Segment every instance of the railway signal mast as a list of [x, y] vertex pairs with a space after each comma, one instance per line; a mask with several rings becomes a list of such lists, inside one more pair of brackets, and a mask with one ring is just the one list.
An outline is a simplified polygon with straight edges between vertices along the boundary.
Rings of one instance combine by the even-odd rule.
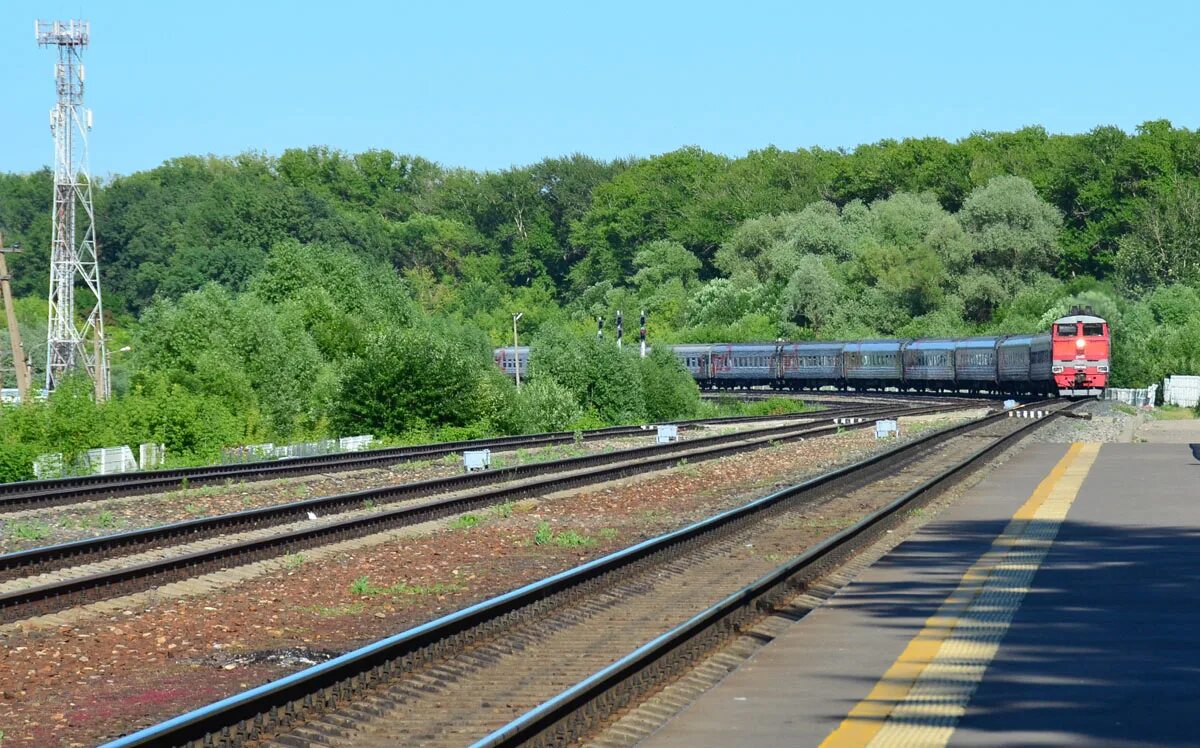
[[[58, 60], [55, 67], [57, 103], [50, 113], [50, 125], [55, 141], [55, 180], [52, 216], [52, 236], [47, 343], [46, 389], [51, 392], [71, 370], [82, 365], [94, 382], [96, 401], [102, 401], [110, 395], [109, 369], [104, 337], [101, 293], [96, 248], [91, 179], [88, 169], [88, 134], [92, 125], [92, 112], [83, 106], [85, 72], [81, 54], [89, 43], [90, 23], [78, 20], [45, 22], [39, 20], [34, 24], [38, 46], [58, 48]], [[76, 322], [76, 283], [81, 281], [89, 305], [81, 325]]]

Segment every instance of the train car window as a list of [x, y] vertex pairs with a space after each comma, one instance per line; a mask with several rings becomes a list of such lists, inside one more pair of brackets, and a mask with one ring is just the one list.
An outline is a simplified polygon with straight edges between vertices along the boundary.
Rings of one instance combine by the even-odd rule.
[[1074, 336], [1077, 332], [1077, 325], [1073, 323], [1068, 324], [1060, 324], [1056, 325], [1056, 332], [1058, 336]]
[[1099, 336], [1103, 335], [1103, 323], [1083, 323], [1083, 336]]

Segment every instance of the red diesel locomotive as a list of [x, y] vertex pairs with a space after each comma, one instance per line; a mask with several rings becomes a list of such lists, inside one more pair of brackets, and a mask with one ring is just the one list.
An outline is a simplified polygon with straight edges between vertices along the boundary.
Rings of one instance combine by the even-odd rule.
[[1052, 373], [1060, 396], [1071, 397], [1100, 396], [1106, 387], [1110, 368], [1110, 335], [1108, 323], [1103, 319], [1094, 315], [1090, 309], [1073, 309], [1071, 314], [1055, 321], [1051, 329], [1052, 345]]

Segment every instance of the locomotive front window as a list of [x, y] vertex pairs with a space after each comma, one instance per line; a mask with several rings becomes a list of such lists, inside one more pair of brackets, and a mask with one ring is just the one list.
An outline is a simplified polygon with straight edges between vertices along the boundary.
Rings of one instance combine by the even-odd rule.
[[1103, 335], [1103, 323], [1083, 323], [1083, 336], [1099, 336]]
[[1058, 336], [1065, 337], [1075, 336], [1077, 332], [1077, 325], [1073, 323], [1069, 324], [1060, 324], [1056, 325], [1056, 331]]

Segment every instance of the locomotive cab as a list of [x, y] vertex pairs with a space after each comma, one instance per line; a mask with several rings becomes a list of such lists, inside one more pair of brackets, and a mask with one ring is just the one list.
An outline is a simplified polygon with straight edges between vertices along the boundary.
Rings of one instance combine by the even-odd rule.
[[1105, 320], [1091, 313], [1090, 309], [1074, 309], [1071, 314], [1055, 321], [1051, 329], [1052, 347], [1052, 373], [1061, 397], [1083, 397], [1100, 396], [1107, 385], [1110, 364], [1109, 327]]

